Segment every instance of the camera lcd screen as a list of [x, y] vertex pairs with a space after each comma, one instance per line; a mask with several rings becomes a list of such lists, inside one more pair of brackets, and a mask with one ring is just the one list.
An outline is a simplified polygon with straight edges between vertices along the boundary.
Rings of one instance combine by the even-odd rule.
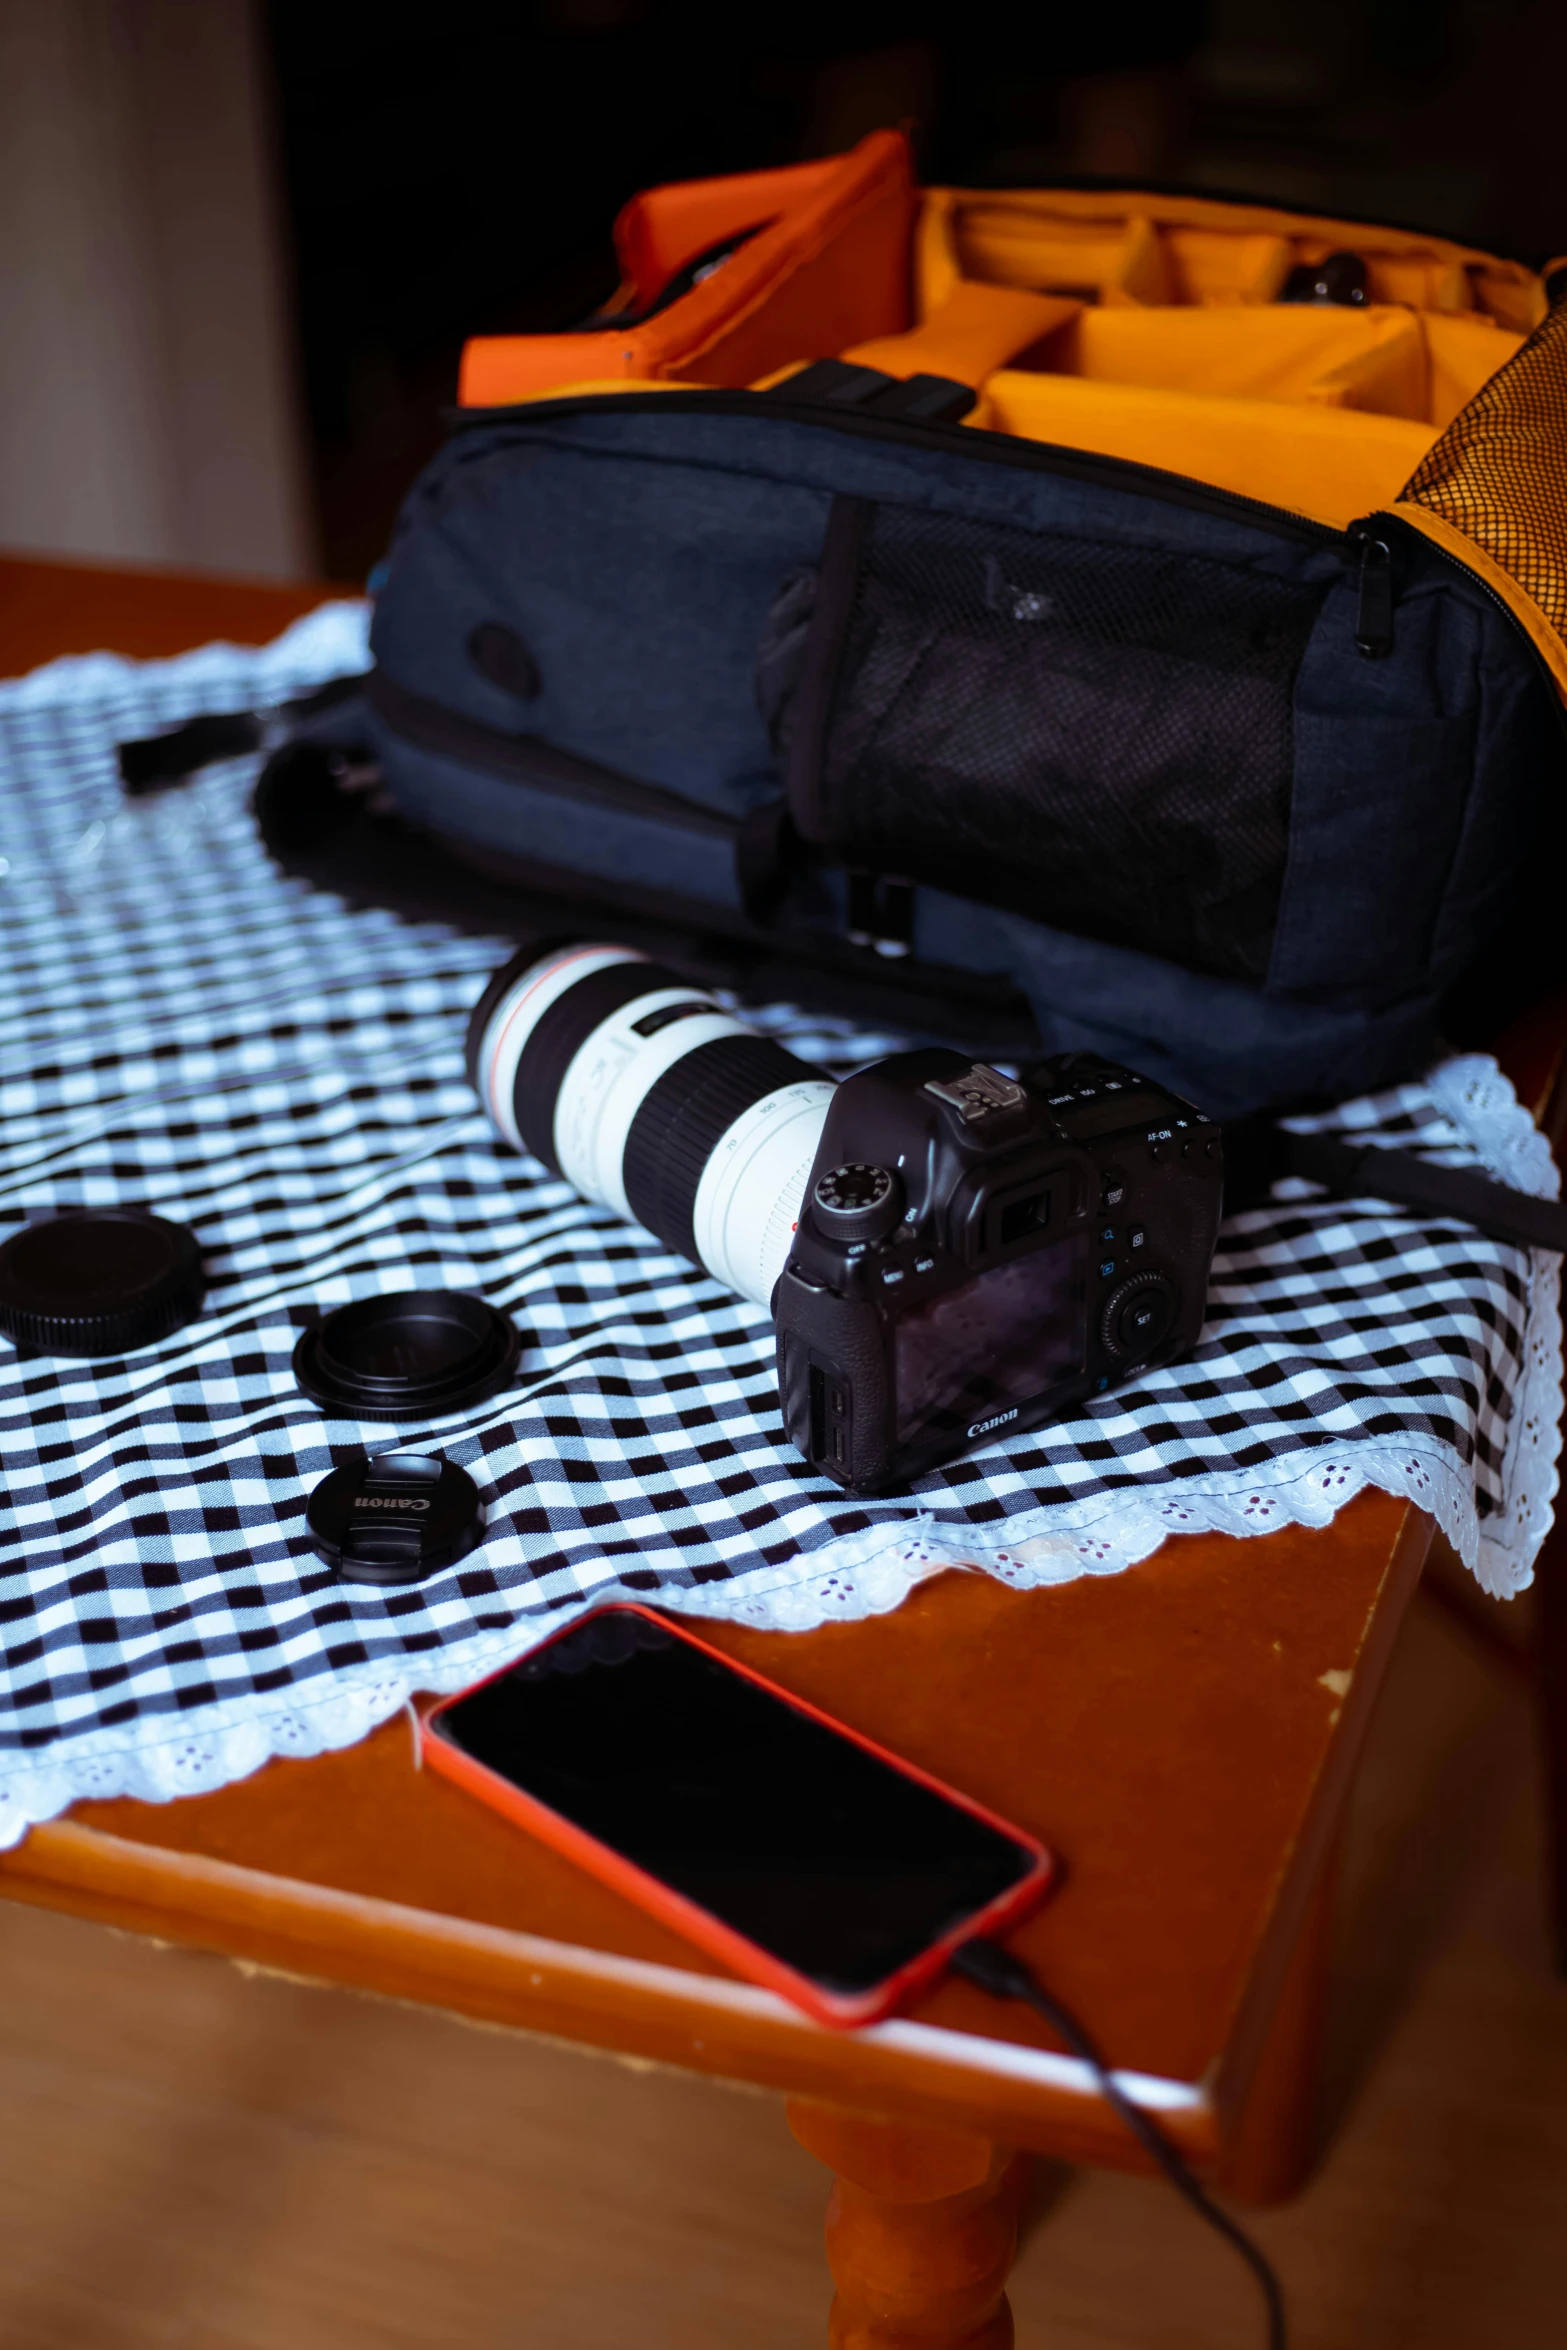
[[1029, 1401], [1082, 1370], [1085, 1359], [1085, 1243], [1076, 1239], [1045, 1246], [996, 1266], [900, 1315], [894, 1326], [898, 1442], [902, 1445], [928, 1435], [962, 1442], [985, 1421]]
[[608, 1607], [440, 1713], [437, 1729], [462, 1751], [821, 1986], [837, 1994], [868, 1991], [1032, 1871], [1031, 1851], [908, 1774], [632, 1609]]

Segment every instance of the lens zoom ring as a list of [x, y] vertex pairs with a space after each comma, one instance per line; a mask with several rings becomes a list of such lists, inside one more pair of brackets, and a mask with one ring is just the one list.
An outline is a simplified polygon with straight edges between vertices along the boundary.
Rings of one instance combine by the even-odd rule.
[[823, 1075], [766, 1038], [731, 1035], [699, 1045], [669, 1068], [650, 1089], [629, 1129], [623, 1159], [623, 1175], [630, 1212], [639, 1223], [693, 1262], [698, 1262], [693, 1223], [694, 1202], [703, 1172], [718, 1141], [745, 1109], [781, 1088]]
[[595, 970], [568, 989], [540, 1016], [519, 1057], [512, 1102], [517, 1126], [527, 1150], [557, 1174], [560, 1170], [554, 1147], [554, 1125], [560, 1087], [575, 1056], [598, 1025], [629, 1003], [651, 992], [684, 985], [676, 974], [648, 961], [632, 960]]

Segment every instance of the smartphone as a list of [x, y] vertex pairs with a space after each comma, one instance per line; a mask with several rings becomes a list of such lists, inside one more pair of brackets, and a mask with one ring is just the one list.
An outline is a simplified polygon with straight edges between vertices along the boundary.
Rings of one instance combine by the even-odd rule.
[[943, 1971], [950, 1951], [973, 1935], [1004, 1930], [1045, 1894], [1054, 1862], [1037, 1840], [649, 1610], [631, 1603], [604, 1605], [477, 1686], [434, 1706], [422, 1726], [427, 1762], [745, 1976], [777, 1991], [829, 2026], [857, 2026], [884, 2017]]

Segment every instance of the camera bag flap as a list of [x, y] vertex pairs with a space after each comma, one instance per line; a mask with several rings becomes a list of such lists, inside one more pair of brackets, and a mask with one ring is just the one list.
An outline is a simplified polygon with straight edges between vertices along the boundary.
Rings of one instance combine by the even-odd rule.
[[[912, 191], [902, 141], [882, 133], [846, 159], [642, 198], [621, 226], [634, 328], [470, 345], [457, 430], [407, 499], [375, 616], [367, 727], [394, 808], [482, 896], [645, 940], [683, 938], [751, 984], [888, 1012], [982, 1048], [1097, 1049], [1166, 1081], [1216, 1114], [1379, 1087], [1417, 1067], [1436, 1039], [1550, 976], [1567, 672], [1567, 316], [1532, 272], [1441, 239], [1187, 196]], [[624, 354], [582, 383], [585, 345]]]

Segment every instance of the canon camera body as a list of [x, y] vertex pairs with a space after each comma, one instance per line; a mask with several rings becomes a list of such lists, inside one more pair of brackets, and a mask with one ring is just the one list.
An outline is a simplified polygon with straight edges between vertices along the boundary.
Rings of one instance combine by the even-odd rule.
[[852, 1491], [880, 1492], [1003, 1432], [1026, 1428], [1189, 1349], [1200, 1332], [1223, 1189], [1221, 1131], [1189, 1104], [1121, 1067], [1081, 1054], [1037, 1065], [1021, 1083], [945, 1048], [895, 1055], [841, 1082], [830, 1101], [792, 1248], [773, 1297], [782, 1414], [789, 1437], [814, 1465]]
[[784, 1426], [807, 1459], [851, 1492], [885, 1491], [973, 1444], [1034, 1424], [1189, 1347], [1201, 1328], [1223, 1183], [1220, 1130], [1190, 1105], [1128, 1071], [1084, 1054], [1038, 1065], [1022, 1083], [947, 1048], [902, 1052], [835, 1083], [677, 973], [624, 946], [578, 941], [518, 955], [492, 978], [469, 1023], [468, 1073], [502, 1135], [593, 1199], [638, 1222], [732, 1291], [775, 1315]]

